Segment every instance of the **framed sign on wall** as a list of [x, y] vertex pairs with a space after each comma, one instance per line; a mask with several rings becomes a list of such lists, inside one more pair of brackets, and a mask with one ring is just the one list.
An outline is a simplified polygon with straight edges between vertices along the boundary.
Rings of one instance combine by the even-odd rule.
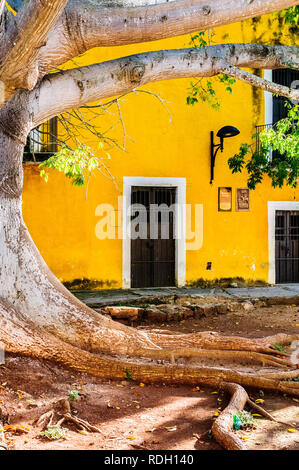
[[236, 211], [249, 211], [250, 209], [250, 190], [247, 188], [237, 188], [236, 193]]
[[230, 187], [219, 187], [218, 190], [218, 211], [232, 211], [232, 188]]

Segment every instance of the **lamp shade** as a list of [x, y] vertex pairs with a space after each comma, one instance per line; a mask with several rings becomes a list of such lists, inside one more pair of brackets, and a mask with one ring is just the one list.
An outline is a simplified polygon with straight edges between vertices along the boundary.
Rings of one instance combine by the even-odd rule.
[[241, 132], [235, 127], [231, 126], [224, 126], [217, 132], [217, 136], [222, 139], [232, 137], [237, 135]]

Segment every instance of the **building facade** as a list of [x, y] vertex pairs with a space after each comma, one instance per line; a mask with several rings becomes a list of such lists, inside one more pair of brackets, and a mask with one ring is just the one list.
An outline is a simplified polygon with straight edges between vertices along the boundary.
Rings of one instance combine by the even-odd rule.
[[[152, 93], [133, 93], [120, 99], [121, 116], [115, 107], [97, 119], [104, 131], [110, 127], [110, 137], [120, 142], [126, 136], [126, 152], [117, 149], [111, 150], [111, 158], [105, 162], [114, 181], [100, 174], [91, 177], [88, 189], [75, 187], [60, 173], [51, 170], [48, 183], [42, 180], [37, 162], [24, 162], [24, 190], [23, 205], [24, 217], [32, 236], [44, 259], [59, 279], [72, 287], [99, 288], [117, 288], [198, 285], [228, 279], [246, 283], [278, 283], [299, 282], [299, 190], [288, 187], [274, 189], [268, 177], [254, 190], [248, 191], [246, 173], [232, 174], [226, 161], [237, 152], [242, 142], [250, 143], [259, 126], [271, 125], [277, 120], [283, 104], [271, 95], [240, 82], [234, 84], [232, 97], [218, 82], [214, 86], [221, 103], [220, 111], [214, 111], [207, 102], [187, 107], [186, 100], [190, 78], [151, 84], [142, 88]], [[295, 44], [295, 34], [285, 34], [277, 17], [269, 16], [215, 29], [213, 37], [216, 43], [241, 42], [253, 42]], [[133, 46], [91, 50], [75, 62], [85, 65], [148, 50], [189, 47], [190, 36]], [[214, 177], [211, 184], [211, 131], [214, 131], [214, 142], [218, 145], [217, 131], [225, 126], [233, 126], [241, 132], [232, 138], [224, 139], [224, 151], [216, 154]], [[286, 71], [267, 71], [264, 76], [287, 83], [297, 78]], [[86, 145], [94, 146], [98, 143], [83, 129], [82, 138]], [[151, 206], [158, 233], [151, 233], [149, 223]], [[142, 229], [144, 237], [133, 239], [129, 235]], [[131, 214], [131, 204], [142, 205], [143, 209]], [[43, 153], [37, 141], [35, 152]], [[163, 104], [154, 95], [158, 95], [165, 100]], [[55, 123], [51, 125], [51, 132], [56, 132]], [[48, 151], [54, 151], [53, 145]]]

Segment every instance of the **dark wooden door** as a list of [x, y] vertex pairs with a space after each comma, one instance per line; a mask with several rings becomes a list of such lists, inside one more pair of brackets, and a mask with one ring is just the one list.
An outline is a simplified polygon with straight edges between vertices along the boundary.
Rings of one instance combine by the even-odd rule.
[[299, 211], [276, 211], [275, 243], [276, 247], [276, 283], [299, 283]]
[[[175, 204], [176, 190], [172, 188], [158, 187], [132, 187], [132, 196], [131, 201], [132, 205], [137, 204], [143, 205], [145, 209], [143, 215], [146, 225], [146, 238], [131, 239], [131, 287], [167, 287], [175, 285], [175, 248], [174, 225], [174, 212], [168, 209], [173, 204]], [[153, 236], [153, 223], [151, 228], [151, 223], [154, 219], [157, 223], [155, 225], [156, 232]], [[154, 204], [159, 206], [163, 203], [162, 210], [155, 210]], [[138, 212], [132, 215], [131, 220], [138, 216]], [[164, 209], [164, 216], [161, 215]], [[167, 219], [167, 229], [165, 222]]]

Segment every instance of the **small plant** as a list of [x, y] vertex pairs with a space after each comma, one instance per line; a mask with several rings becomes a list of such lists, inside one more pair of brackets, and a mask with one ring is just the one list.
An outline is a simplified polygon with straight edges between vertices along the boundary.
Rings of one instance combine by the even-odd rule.
[[272, 347], [280, 352], [285, 353], [287, 352], [282, 345], [278, 344], [280, 343], [276, 343], [273, 345], [274, 346]]
[[47, 430], [43, 431], [39, 433], [39, 436], [44, 437], [45, 437], [50, 440], [56, 440], [61, 439], [66, 437], [66, 435], [67, 429], [63, 428], [58, 425], [48, 425]]
[[244, 411], [240, 411], [235, 415], [234, 416], [234, 428], [238, 430], [239, 429], [251, 429], [255, 427], [256, 427], [257, 423], [255, 419], [253, 417], [250, 412]]
[[128, 368], [126, 368], [126, 377], [129, 381], [130, 380], [136, 381], [136, 378], [134, 378]]
[[68, 392], [69, 396], [69, 400], [72, 401], [78, 400], [80, 399], [79, 394], [79, 392], [75, 390], [72, 390]]

